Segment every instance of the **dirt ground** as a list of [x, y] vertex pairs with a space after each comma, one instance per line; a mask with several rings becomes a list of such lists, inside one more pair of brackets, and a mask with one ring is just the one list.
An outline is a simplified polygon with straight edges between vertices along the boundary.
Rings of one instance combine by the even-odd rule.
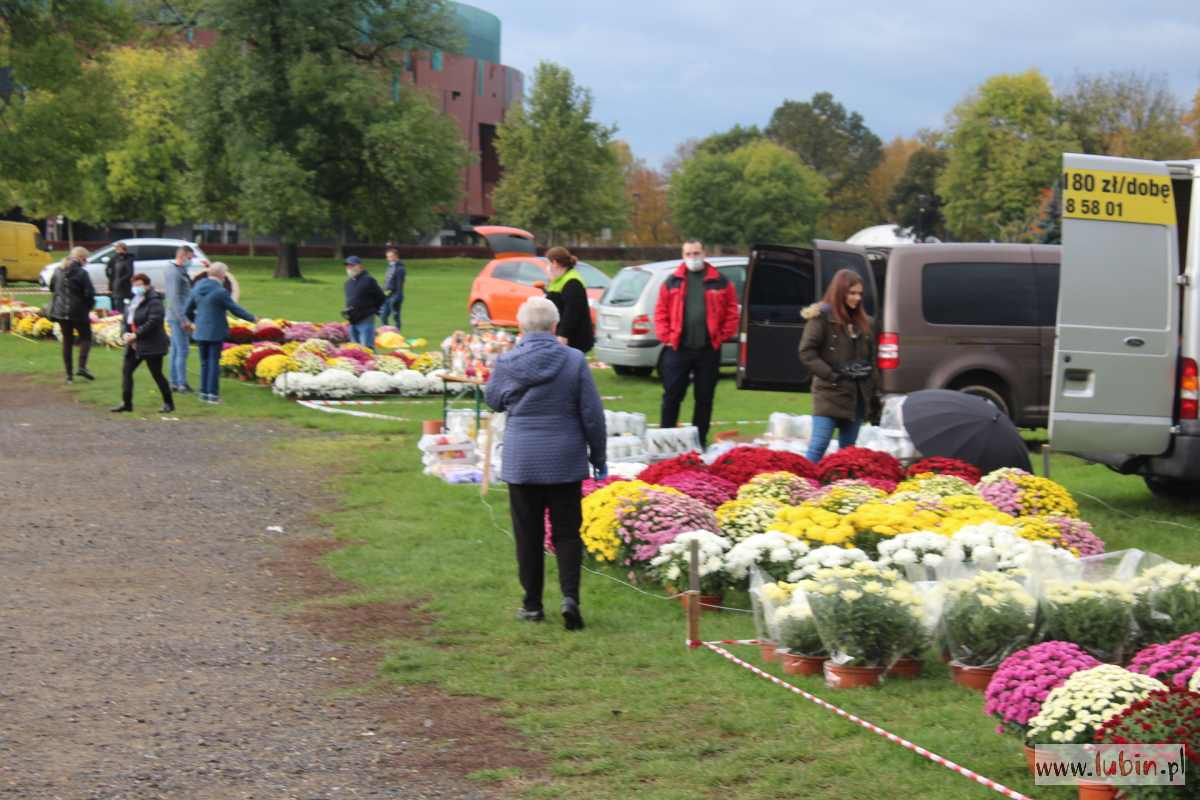
[[423, 687], [364, 687], [373, 682], [382, 637], [420, 637], [431, 621], [409, 604], [378, 604], [318, 610], [295, 601], [348, 590], [313, 560], [336, 545], [310, 521], [322, 489], [313, 477], [292, 473], [268, 448], [283, 431], [260, 425], [165, 420], [155, 415], [113, 415], [77, 403], [59, 388], [0, 375], [0, 758], [0, 798], [86, 800], [164, 799], [491, 798], [499, 790], [463, 777], [472, 770], [516, 766], [535, 773], [544, 763], [478, 700], [447, 697]]

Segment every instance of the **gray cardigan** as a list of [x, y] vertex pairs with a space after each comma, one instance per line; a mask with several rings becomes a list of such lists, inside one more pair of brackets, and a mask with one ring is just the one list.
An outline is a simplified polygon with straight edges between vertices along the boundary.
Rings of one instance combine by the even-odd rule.
[[559, 344], [553, 333], [528, 333], [513, 350], [500, 357], [485, 390], [485, 399], [493, 410], [507, 412], [501, 476], [509, 484], [559, 484], [585, 480], [588, 476], [588, 462], [599, 469], [606, 466], [606, 432], [602, 403], [584, 354]]
[[173, 261], [166, 265], [164, 279], [165, 297], [167, 304], [166, 312], [168, 321], [177, 325], [182, 326], [186, 320], [185, 311], [192, 289], [186, 266], [180, 267]]

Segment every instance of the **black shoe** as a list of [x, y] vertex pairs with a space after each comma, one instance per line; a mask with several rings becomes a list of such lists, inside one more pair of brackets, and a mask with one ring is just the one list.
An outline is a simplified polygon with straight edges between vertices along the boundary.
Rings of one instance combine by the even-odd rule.
[[159, 409], [159, 413], [171, 413], [175, 411], [174, 405], [170, 403], [166, 403]]
[[545, 619], [543, 610], [532, 611], [522, 608], [516, 612], [516, 617], [519, 621], [536, 622], [541, 622]]
[[76, 372], [77, 375], [90, 381], [95, 380], [95, 376], [89, 372], [86, 368], [80, 367]]
[[190, 385], [185, 384], [177, 387], [173, 387], [174, 393], [187, 394], [194, 392]]
[[122, 404], [108, 409], [113, 413], [123, 413], [132, 412], [132, 407]]
[[578, 603], [575, 599], [567, 597], [563, 601], [561, 610], [564, 623], [564, 627], [568, 630], [581, 630], [585, 627]]

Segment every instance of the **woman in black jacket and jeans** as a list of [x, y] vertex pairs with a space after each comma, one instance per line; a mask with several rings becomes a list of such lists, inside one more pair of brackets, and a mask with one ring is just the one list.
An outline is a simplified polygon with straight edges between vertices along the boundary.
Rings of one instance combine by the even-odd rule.
[[594, 331], [585, 283], [575, 267], [577, 260], [565, 247], [552, 247], [546, 254], [551, 281], [546, 288], [546, 297], [552, 301], [559, 311], [560, 318], [556, 330], [559, 341], [586, 354], [594, 345]]
[[163, 402], [160, 413], [174, 412], [173, 395], [169, 384], [163, 373], [163, 359], [169, 348], [169, 340], [164, 326], [165, 314], [163, 296], [152, 288], [150, 278], [142, 272], [132, 278], [132, 298], [122, 318], [122, 337], [126, 346], [122, 374], [122, 403], [110, 410], [117, 413], [133, 411], [133, 373], [140, 364], [145, 362], [161, 393]]
[[[94, 375], [88, 371], [87, 366], [92, 341], [90, 314], [95, 302], [95, 291], [89, 275], [83, 266], [89, 254], [84, 247], [75, 247], [53, 275], [50, 282], [50, 290], [53, 296], [48, 317], [59, 323], [62, 336], [62, 355], [66, 373], [66, 383], [72, 383], [74, 373], [88, 380], [94, 380]], [[76, 335], [80, 341], [79, 369], [73, 370], [73, 351]]]

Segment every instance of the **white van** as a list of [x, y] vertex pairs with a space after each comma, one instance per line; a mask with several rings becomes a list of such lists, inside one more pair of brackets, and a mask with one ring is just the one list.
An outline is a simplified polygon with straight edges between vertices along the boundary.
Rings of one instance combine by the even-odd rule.
[[1200, 487], [1200, 391], [1197, 363], [1200, 353], [1200, 160], [1159, 162], [1066, 153], [1063, 168], [1061, 280], [1057, 320], [1050, 418], [1050, 442], [1056, 450], [1075, 453], [1126, 474], [1141, 474], [1153, 492], [1172, 496], [1193, 496]]

